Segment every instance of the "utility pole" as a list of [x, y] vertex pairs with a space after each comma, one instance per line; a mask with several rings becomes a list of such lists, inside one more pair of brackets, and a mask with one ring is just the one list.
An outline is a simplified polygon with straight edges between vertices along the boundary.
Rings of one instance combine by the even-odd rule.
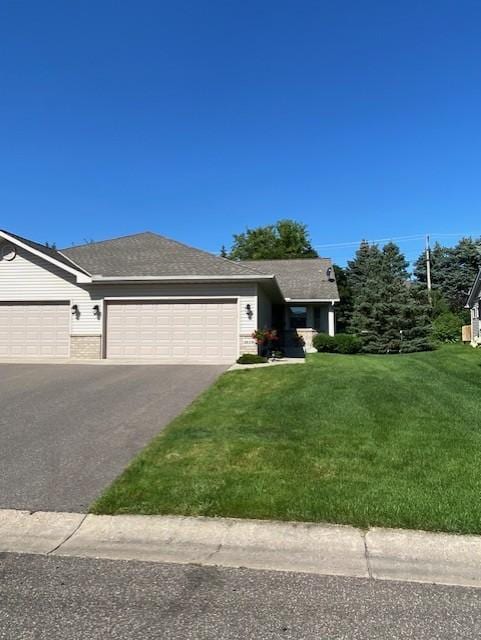
[[428, 297], [429, 303], [432, 307], [432, 296], [431, 292], [432, 288], [431, 277], [431, 266], [430, 255], [429, 234], [426, 237], [426, 263], [427, 283]]

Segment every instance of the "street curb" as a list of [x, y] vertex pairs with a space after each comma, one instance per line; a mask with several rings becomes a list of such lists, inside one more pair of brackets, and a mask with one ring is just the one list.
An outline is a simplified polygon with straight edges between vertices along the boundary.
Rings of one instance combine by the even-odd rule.
[[377, 580], [393, 580], [474, 587], [481, 588], [481, 536], [465, 536], [417, 531], [374, 528], [364, 531], [350, 526], [312, 523], [173, 516], [147, 516], [133, 515], [103, 516], [67, 513], [0, 510], [0, 551], [74, 557], [208, 565], [355, 577]]

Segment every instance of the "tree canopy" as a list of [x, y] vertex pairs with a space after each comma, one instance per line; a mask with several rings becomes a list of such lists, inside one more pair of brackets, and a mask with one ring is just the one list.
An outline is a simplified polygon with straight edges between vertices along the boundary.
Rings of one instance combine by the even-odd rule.
[[[453, 247], [446, 247], [436, 243], [431, 250], [431, 276], [433, 289], [446, 303], [450, 311], [460, 313], [464, 308], [469, 290], [481, 266], [481, 238], [468, 238], [463, 238]], [[426, 259], [424, 251], [416, 261], [414, 267], [414, 274], [418, 282], [425, 284], [427, 279], [426, 270]]]
[[390, 242], [381, 249], [377, 246], [363, 242], [356, 253], [355, 258], [347, 264], [346, 277], [352, 293], [352, 316], [350, 322], [350, 330], [361, 338], [364, 352], [373, 353], [408, 352], [430, 349], [429, 335], [430, 325], [428, 307], [415, 297], [408, 278], [407, 261], [396, 245]]
[[311, 243], [306, 225], [289, 219], [282, 219], [272, 225], [268, 225], [246, 230], [244, 233], [235, 234], [233, 245], [228, 257], [233, 260], [245, 260], [311, 258], [319, 256]]

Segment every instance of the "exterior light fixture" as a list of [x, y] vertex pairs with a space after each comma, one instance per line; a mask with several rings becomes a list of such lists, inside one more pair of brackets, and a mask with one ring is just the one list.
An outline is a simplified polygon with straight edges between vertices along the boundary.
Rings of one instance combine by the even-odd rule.
[[100, 315], [100, 306], [97, 304], [93, 306], [93, 311], [95, 316], [99, 317]]
[[71, 308], [72, 315], [79, 315], [79, 308], [77, 304], [73, 304]]

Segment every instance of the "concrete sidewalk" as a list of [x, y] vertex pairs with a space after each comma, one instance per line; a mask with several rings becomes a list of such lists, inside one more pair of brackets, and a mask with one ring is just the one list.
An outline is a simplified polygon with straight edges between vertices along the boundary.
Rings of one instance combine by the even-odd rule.
[[228, 519], [163, 516], [101, 516], [67, 513], [0, 510], [0, 552], [10, 552], [121, 560], [130, 560], [223, 566], [369, 578], [377, 580], [394, 580], [481, 587], [481, 537], [374, 528], [366, 532], [349, 526]]

